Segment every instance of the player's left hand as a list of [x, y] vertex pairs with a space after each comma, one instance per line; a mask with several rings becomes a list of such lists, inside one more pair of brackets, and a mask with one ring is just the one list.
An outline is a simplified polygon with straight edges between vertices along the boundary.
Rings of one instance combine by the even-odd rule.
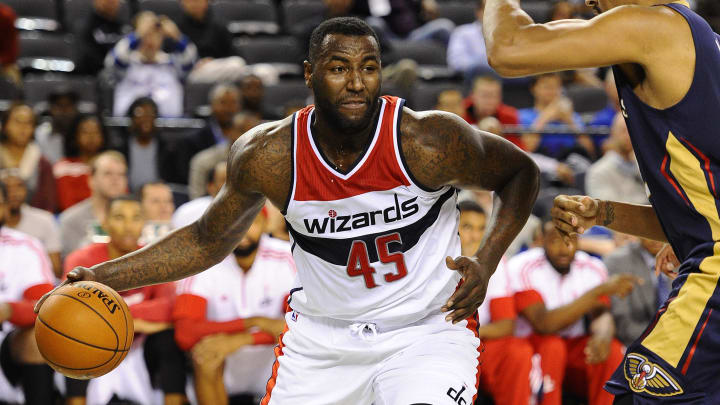
[[584, 352], [587, 364], [598, 364], [604, 362], [608, 357], [612, 340], [611, 338], [595, 336], [591, 336], [588, 340]]
[[462, 283], [448, 301], [441, 309], [444, 312], [451, 312], [446, 316], [446, 320], [454, 324], [468, 318], [475, 313], [484, 300], [487, 290], [489, 280], [492, 273], [486, 265], [482, 264], [477, 257], [471, 257], [461, 256], [454, 259], [448, 256], [446, 259], [446, 265], [451, 270], [458, 271], [462, 276], [463, 281]]

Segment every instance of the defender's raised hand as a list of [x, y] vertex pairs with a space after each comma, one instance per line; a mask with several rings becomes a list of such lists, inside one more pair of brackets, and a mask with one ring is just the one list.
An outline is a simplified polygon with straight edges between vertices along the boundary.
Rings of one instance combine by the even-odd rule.
[[58, 289], [70, 283], [81, 281], [96, 281], [96, 279], [94, 271], [88, 268], [82, 267], [77, 267], [71, 271], [67, 275], [67, 279], [60, 284], [51, 291], [43, 295], [38, 301], [35, 305], [34, 310], [35, 313], [38, 313], [42, 305], [46, 299]]
[[575, 196], [559, 195], [554, 200], [554, 204], [551, 212], [554, 226], [560, 233], [566, 243], [570, 243], [571, 239], [577, 235], [583, 233], [592, 226], [599, 225], [600, 201], [587, 196]]
[[450, 312], [445, 319], [453, 323], [460, 322], [475, 313], [484, 300], [487, 290], [488, 284], [492, 271], [477, 258], [471, 257], [461, 256], [455, 259], [446, 256], [446, 265], [451, 270], [458, 271], [462, 276], [462, 283], [448, 301], [441, 309], [444, 312]]

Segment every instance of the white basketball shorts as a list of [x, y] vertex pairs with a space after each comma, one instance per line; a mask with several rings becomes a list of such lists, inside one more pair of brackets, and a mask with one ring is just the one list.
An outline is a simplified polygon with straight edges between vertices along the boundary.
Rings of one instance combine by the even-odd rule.
[[289, 312], [286, 316], [287, 328], [275, 350], [276, 359], [262, 405], [412, 405], [417, 404], [440, 405], [473, 405], [477, 391], [480, 341], [476, 336], [476, 322], [466, 320], [454, 325], [444, 320], [445, 313], [435, 313], [417, 322], [397, 329], [385, 330], [372, 323], [356, 323]]

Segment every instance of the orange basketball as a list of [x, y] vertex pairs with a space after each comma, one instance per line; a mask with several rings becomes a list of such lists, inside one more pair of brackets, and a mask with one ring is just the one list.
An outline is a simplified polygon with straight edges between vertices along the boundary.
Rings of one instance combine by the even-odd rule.
[[35, 335], [39, 351], [51, 367], [66, 376], [77, 379], [86, 379], [98, 377], [111, 371], [125, 358], [132, 343], [134, 333], [133, 320], [126, 304], [119, 294], [109, 287], [98, 282], [82, 281], [66, 285], [53, 292], [42, 305], [35, 323]]

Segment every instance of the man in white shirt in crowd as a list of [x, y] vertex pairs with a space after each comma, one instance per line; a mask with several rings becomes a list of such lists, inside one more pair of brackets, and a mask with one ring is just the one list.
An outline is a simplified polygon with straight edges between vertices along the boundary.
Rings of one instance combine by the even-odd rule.
[[266, 210], [262, 211], [256, 218], [244, 237], [230, 256], [212, 268], [182, 281], [179, 288], [174, 313], [176, 340], [181, 349], [191, 351], [194, 369], [196, 395], [200, 405], [217, 405], [228, 404], [228, 395], [243, 394], [248, 404], [262, 396], [274, 361], [274, 346], [285, 327], [284, 315], [286, 311], [287, 299], [294, 282], [296, 270], [288, 242], [273, 238], [263, 232], [266, 226]]
[[26, 203], [28, 192], [27, 186], [22, 178], [18, 169], [11, 168], [0, 170], [0, 181], [8, 190], [8, 212], [5, 222], [6, 226], [37, 238], [43, 245], [50, 259], [55, 277], [60, 277], [62, 273], [62, 266], [60, 254], [61, 249], [60, 232], [59, 227], [51, 213], [47, 211], [32, 207]]

